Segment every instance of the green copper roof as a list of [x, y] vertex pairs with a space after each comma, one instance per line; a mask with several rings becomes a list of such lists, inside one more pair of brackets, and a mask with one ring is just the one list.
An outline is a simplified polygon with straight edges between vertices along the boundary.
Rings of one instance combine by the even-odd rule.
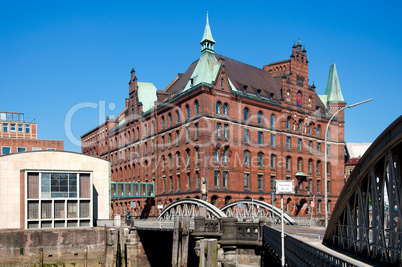
[[342, 94], [340, 85], [337, 72], [335, 62], [334, 64], [330, 66], [330, 68], [326, 87], [325, 94], [327, 97], [327, 102], [332, 103], [336, 103], [345, 102], [343, 97]]
[[207, 52], [202, 54], [198, 62], [196, 67], [193, 72], [190, 79], [187, 84], [183, 92], [186, 91], [194, 86], [201, 84], [201, 83], [212, 84], [215, 80], [219, 70], [220, 65], [215, 56], [215, 54]]
[[201, 39], [201, 43], [205, 41], [209, 41], [215, 43], [214, 39], [213, 39], [209, 24], [208, 14], [207, 12], [207, 17], [206, 24], [202, 40]]
[[141, 102], [143, 106], [143, 112], [146, 112], [154, 108], [154, 102], [157, 101], [157, 90], [155, 86], [151, 83], [142, 82], [138, 82], [138, 98], [139, 102]]

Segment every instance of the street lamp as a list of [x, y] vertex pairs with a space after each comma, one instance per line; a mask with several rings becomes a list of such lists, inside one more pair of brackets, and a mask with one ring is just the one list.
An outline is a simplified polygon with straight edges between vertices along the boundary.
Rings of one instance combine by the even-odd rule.
[[327, 135], [329, 127], [330, 124], [332, 120], [338, 113], [347, 108], [351, 108], [365, 103], [373, 100], [371, 98], [366, 100], [350, 105], [346, 106], [340, 109], [332, 115], [326, 126], [325, 135], [325, 141], [324, 143], [325, 147], [324, 166], [325, 184], [324, 188], [325, 188], [325, 214], [325, 228], [327, 228], [328, 224], [328, 198], [327, 173]]

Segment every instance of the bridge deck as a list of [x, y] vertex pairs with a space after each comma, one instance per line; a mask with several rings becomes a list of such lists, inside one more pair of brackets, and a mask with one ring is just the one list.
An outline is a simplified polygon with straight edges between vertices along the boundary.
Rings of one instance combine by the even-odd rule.
[[[331, 247], [325, 246], [322, 242], [325, 232], [325, 227], [310, 227], [294, 226], [290, 226], [286, 225], [284, 228], [285, 230], [285, 234], [291, 236], [296, 239], [300, 241], [308, 244], [322, 251], [340, 258], [344, 259], [352, 264], [356, 266], [387, 266], [387, 265], [372, 261], [364, 257], [359, 257], [357, 254], [347, 253], [344, 251], [337, 250]], [[272, 227], [272, 228], [278, 231], [281, 231], [281, 225], [276, 225]]]

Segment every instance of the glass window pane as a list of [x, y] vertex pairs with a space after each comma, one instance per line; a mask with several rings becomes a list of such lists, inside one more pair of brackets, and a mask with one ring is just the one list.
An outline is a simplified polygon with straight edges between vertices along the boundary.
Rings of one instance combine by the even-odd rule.
[[88, 174], [80, 174], [80, 197], [83, 198], [89, 198], [90, 196], [90, 175]]
[[54, 218], [65, 218], [65, 201], [61, 200], [62, 201], [58, 200], [54, 202]]
[[28, 204], [28, 219], [38, 219], [39, 217], [39, 202], [37, 201], [29, 201]]
[[77, 218], [77, 201], [68, 201], [67, 206], [67, 210], [68, 214], [67, 217], [70, 218]]
[[42, 201], [41, 204], [41, 218], [44, 219], [51, 219], [52, 217], [52, 202], [50, 201]]
[[138, 185], [139, 184], [133, 184], [133, 196], [139, 196]]
[[152, 184], [148, 184], [148, 195], [147, 196], [153, 197], [154, 195], [154, 185]]
[[111, 194], [112, 196], [116, 196], [116, 184], [112, 184], [111, 187]]
[[39, 196], [39, 173], [28, 173], [27, 181], [28, 187], [28, 198], [38, 198]]
[[122, 184], [118, 184], [118, 196], [123, 196], [124, 194], [124, 185]]
[[90, 202], [87, 200], [83, 201], [80, 201], [80, 216], [78, 217], [83, 218], [89, 218], [90, 216]]
[[77, 197], [77, 174], [69, 174], [69, 197]]
[[140, 187], [140, 192], [141, 196], [145, 196], [146, 194], [146, 185], [145, 184], [141, 184]]

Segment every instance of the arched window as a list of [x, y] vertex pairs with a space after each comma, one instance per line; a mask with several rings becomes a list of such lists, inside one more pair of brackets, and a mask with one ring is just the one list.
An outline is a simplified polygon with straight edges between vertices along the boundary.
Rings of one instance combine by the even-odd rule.
[[320, 131], [321, 129], [320, 125], [317, 125], [317, 137], [320, 137]]
[[300, 119], [298, 122], [298, 132], [301, 132], [302, 130], [303, 122], [304, 121]]
[[244, 120], [247, 121], [249, 118], [249, 113], [248, 115], [249, 111], [248, 108], [244, 108], [243, 112], [244, 116]]
[[162, 172], [165, 172], [166, 164], [165, 156], [162, 156]]
[[257, 161], [258, 167], [263, 167], [263, 153], [261, 152], [260, 151], [257, 155]]
[[180, 168], [180, 153], [178, 152], [176, 152], [176, 167], [179, 168]]
[[297, 169], [298, 171], [302, 171], [302, 158], [298, 158], [297, 165]]
[[172, 116], [170, 112], [168, 115], [169, 127], [173, 126], [172, 125]]
[[219, 161], [219, 147], [216, 147], [214, 155], [214, 160], [217, 164]]
[[145, 137], [149, 136], [148, 135], [148, 127], [146, 123], [145, 125]]
[[186, 105], [186, 113], [188, 119], [190, 116], [190, 106], [188, 105]]
[[244, 161], [244, 165], [250, 165], [250, 152], [247, 150], [245, 150], [243, 154]]
[[286, 169], [287, 171], [291, 171], [291, 158], [292, 157], [288, 156], [286, 158]]
[[199, 103], [197, 99], [195, 102], [195, 114], [199, 114]]
[[271, 169], [275, 170], [276, 166], [276, 156], [275, 154], [271, 154], [270, 161], [270, 165]]
[[180, 121], [180, 114], [179, 110], [176, 110], [177, 123], [181, 122]]
[[320, 175], [321, 173], [321, 161], [317, 161], [316, 171], [317, 175]]
[[186, 149], [186, 165], [187, 167], [190, 166], [190, 161], [191, 157], [190, 153], [190, 149]]
[[171, 171], [173, 167], [172, 154], [170, 154], [168, 155], [169, 161], [169, 168]]
[[223, 156], [223, 161], [224, 163], [228, 163], [228, 151], [229, 147], [225, 147], [224, 149]]
[[312, 123], [310, 123], [308, 129], [308, 134], [310, 134], [311, 136], [312, 132]]
[[328, 163], [327, 161], [327, 175], [330, 176], [330, 166], [331, 166], [329, 161]]
[[152, 135], [156, 134], [155, 133], [155, 123], [156, 122], [152, 121]]
[[221, 103], [218, 101], [216, 104], [216, 114], [220, 114], [221, 112]]
[[289, 130], [290, 130], [291, 119], [289, 116], [286, 121], [286, 129]]
[[161, 119], [162, 119], [162, 129], [166, 128], [165, 127], [165, 119], [163, 115]]
[[224, 88], [224, 80], [225, 79], [221, 78], [221, 88]]
[[225, 103], [223, 105], [223, 113], [224, 115], [228, 115], [228, 105], [229, 104]]
[[271, 114], [271, 123], [270, 121], [271, 128], [275, 128], [275, 115], [273, 114]]
[[260, 110], [258, 113], [258, 118], [257, 116], [258, 120], [258, 123], [261, 124], [262, 122], [262, 113]]
[[313, 164], [313, 160], [311, 159], [309, 159], [308, 164], [308, 172], [311, 173], [312, 173]]
[[196, 165], [199, 164], [199, 148], [197, 145], [194, 149], [195, 155], [195, 163]]

